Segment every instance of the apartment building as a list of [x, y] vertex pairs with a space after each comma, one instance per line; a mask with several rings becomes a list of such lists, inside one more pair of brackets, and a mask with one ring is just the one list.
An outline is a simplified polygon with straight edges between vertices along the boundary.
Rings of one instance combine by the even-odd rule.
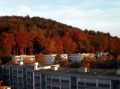
[[48, 64], [53, 64], [56, 56], [58, 54], [46, 54], [45, 57]]
[[35, 61], [35, 55], [14, 55], [13, 57], [12, 55], [12, 59], [15, 63], [19, 63], [19, 62], [24, 60], [25, 56], [26, 57], [30, 58], [31, 62]]
[[120, 89], [120, 77], [119, 79], [120, 73], [120, 69], [117, 70], [117, 73], [116, 70], [101, 70], [97, 71], [92, 69], [82, 68], [75, 69], [73, 68], [59, 68], [59, 65], [39, 65], [38, 63], [34, 63], [29, 65], [24, 65], [22, 62], [21, 64], [13, 65], [5, 65], [4, 68], [6, 68], [6, 74], [8, 78], [10, 87], [11, 86], [13, 86], [13, 89]]
[[[45, 57], [48, 64], [53, 64], [56, 56], [58, 55], [56, 54], [46, 54]], [[63, 60], [68, 59], [68, 54], [60, 54], [60, 55], [62, 59]]]
[[91, 58], [96, 56], [95, 55], [94, 53], [82, 53], [81, 56], [82, 54], [82, 58], [87, 57]]
[[79, 63], [82, 59], [83, 60], [82, 54], [78, 53], [80, 54], [69, 54], [68, 56], [68, 60], [71, 62], [79, 61]]

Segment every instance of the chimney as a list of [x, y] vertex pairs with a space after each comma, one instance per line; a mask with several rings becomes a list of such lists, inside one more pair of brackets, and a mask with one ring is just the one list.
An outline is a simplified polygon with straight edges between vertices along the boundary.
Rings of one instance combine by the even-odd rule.
[[35, 62], [34, 65], [34, 70], [37, 70], [38, 68], [38, 62]]

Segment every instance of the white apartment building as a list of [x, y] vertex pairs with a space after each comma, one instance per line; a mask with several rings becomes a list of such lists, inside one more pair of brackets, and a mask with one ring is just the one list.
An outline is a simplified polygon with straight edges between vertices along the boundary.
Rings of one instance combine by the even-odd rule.
[[26, 57], [30, 58], [31, 62], [35, 61], [35, 55], [14, 55], [13, 57], [12, 55], [12, 59], [15, 63], [19, 63], [19, 62], [24, 60], [25, 56]]
[[110, 52], [105, 52], [107, 53], [101, 53], [95, 54], [95, 57], [100, 58], [98, 57], [103, 56], [108, 57], [109, 53]]
[[[45, 55], [46, 60], [48, 64], [53, 64], [56, 56], [58, 55], [56, 54], [49, 54]], [[60, 54], [60, 55], [62, 59], [63, 60], [67, 59], [68, 61], [68, 54]]]
[[53, 64], [56, 56], [58, 54], [48, 54], [46, 55], [45, 56], [46, 60], [48, 64]]
[[78, 53], [80, 54], [69, 54], [68, 56], [68, 60], [71, 62], [79, 61], [79, 63], [82, 59], [83, 60], [82, 54]]

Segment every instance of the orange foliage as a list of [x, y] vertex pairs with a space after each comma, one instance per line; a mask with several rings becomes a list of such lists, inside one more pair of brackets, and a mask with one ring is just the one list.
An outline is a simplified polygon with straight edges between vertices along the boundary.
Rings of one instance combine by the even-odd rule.
[[0, 89], [6, 89], [6, 88], [3, 84], [2, 86], [3, 81], [1, 79], [0, 81]]
[[70, 64], [68, 60], [66, 59], [62, 61], [62, 67], [70, 67]]
[[37, 54], [35, 56], [35, 61], [40, 63], [41, 64], [47, 64], [47, 62], [44, 55], [41, 53]]
[[5, 47], [6, 47], [6, 53], [5, 54], [10, 56], [12, 51], [12, 49], [15, 44], [14, 38], [13, 34], [5, 33], [4, 32], [1, 36], [0, 41], [1, 41], [1, 45]]
[[23, 30], [25, 29], [21, 27], [19, 31], [17, 31], [15, 35], [16, 35], [16, 42], [17, 46], [20, 50], [20, 54], [26, 54], [26, 49], [28, 46], [30, 42], [29, 37], [29, 33], [26, 31]]

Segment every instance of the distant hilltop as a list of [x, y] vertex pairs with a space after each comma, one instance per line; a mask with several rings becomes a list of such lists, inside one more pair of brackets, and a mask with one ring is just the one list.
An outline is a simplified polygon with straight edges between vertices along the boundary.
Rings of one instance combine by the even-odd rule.
[[111, 36], [110, 33], [105, 33], [97, 31], [98, 32], [96, 32], [92, 30], [84, 30], [63, 24], [56, 21], [50, 19], [46, 19], [38, 17], [34, 17], [24, 16], [26, 17], [18, 16], [1, 16], [0, 19], [0, 56], [4, 56], [30, 54], [28, 55], [32, 54], [41, 53], [39, 52], [46, 54], [59, 54], [64, 53], [68, 54], [75, 53], [93, 53], [108, 52], [114, 54], [120, 54], [120, 38]]

